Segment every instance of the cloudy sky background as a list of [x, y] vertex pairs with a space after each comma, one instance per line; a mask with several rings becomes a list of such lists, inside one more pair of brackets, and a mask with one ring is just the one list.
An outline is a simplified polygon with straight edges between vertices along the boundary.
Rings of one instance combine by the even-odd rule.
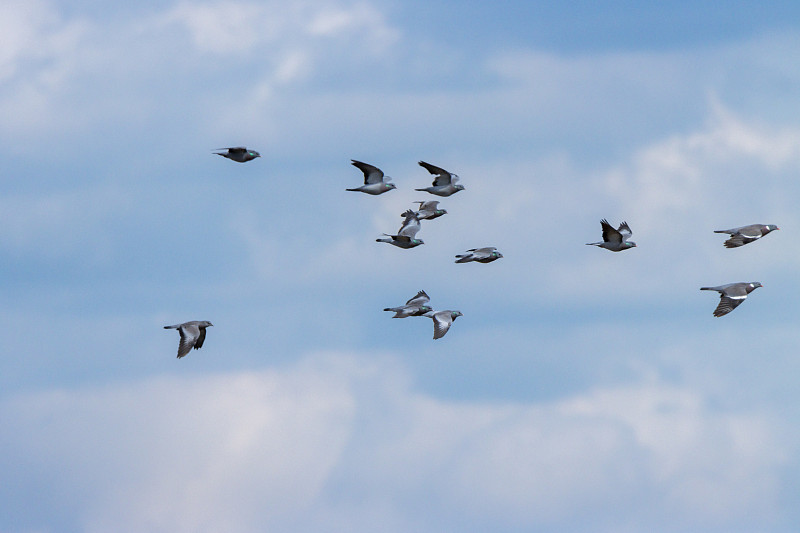
[[[800, 519], [796, 496], [800, 490], [800, 399], [797, 319], [800, 140], [800, 9], [792, 1], [715, 6], [673, 1], [646, 8], [616, 1], [556, 7], [549, 2], [459, 3], [439, 1], [141, 2], [127, 6], [99, 1], [0, 1], [0, 324], [0, 531], [422, 531], [793, 531]], [[450, 214], [422, 226], [423, 247], [404, 251], [373, 240], [394, 230], [430, 179], [418, 159], [458, 172], [467, 190], [441, 201]], [[430, 319], [393, 320], [380, 309], [400, 304], [423, 288], [436, 308], [463, 311], [446, 338], [433, 342]], [[699, 286], [756, 280], [765, 284], [730, 316], [712, 318], [718, 297]], [[599, 219], [630, 222], [638, 248], [618, 255], [583, 245], [600, 239]], [[363, 179], [350, 158], [374, 163], [393, 178], [399, 189], [377, 198], [343, 191]], [[726, 250], [712, 231], [756, 222], [778, 224], [782, 230], [742, 249]], [[177, 335], [161, 326], [194, 319], [213, 321], [204, 348], [176, 361]], [[466, 248], [496, 245], [506, 256], [496, 263], [455, 265], [452, 257]], [[241, 144], [259, 150], [263, 157], [243, 166], [210, 154], [214, 148]]]

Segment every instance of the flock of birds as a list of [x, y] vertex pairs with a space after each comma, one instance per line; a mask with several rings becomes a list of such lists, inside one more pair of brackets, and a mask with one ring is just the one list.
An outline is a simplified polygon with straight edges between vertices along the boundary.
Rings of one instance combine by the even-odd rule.
[[[416, 210], [409, 209], [402, 213], [403, 223], [396, 234], [384, 234], [384, 238], [379, 238], [375, 241], [387, 243], [403, 249], [408, 249], [423, 245], [424, 241], [415, 237], [421, 228], [421, 220], [432, 220], [448, 213], [445, 209], [439, 209], [439, 201], [417, 201], [420, 207]], [[456, 319], [464, 314], [457, 310], [446, 310], [436, 311], [428, 305], [430, 298], [422, 289], [403, 306], [383, 309], [395, 312], [394, 318], [404, 318], [414, 316], [422, 316], [432, 318], [434, 326], [433, 340], [443, 337]], [[458, 184], [459, 176], [435, 165], [421, 161], [417, 163], [434, 176], [432, 186], [414, 190], [423, 191], [441, 197], [448, 197], [464, 189], [464, 185]], [[364, 183], [361, 187], [346, 189], [347, 191], [362, 192], [373, 196], [382, 194], [396, 188], [394, 184], [389, 183], [390, 177], [386, 176], [378, 167], [352, 159], [352, 164], [362, 171], [364, 178]], [[456, 255], [456, 263], [477, 262], [488, 263], [503, 257], [496, 247], [471, 248], [462, 254]]]
[[[423, 220], [432, 220], [447, 214], [447, 210], [439, 209], [439, 201], [417, 201], [419, 208], [406, 210], [402, 213], [403, 223], [396, 234], [386, 234], [375, 241], [391, 244], [399, 248], [408, 249], [423, 245], [424, 241], [417, 238]], [[420, 291], [403, 305], [383, 309], [395, 313], [392, 318], [402, 318], [423, 316], [433, 319], [435, 340], [445, 335], [461, 312], [456, 310], [434, 310], [429, 304], [430, 298], [424, 290]], [[763, 285], [759, 282], [738, 282], [711, 287], [701, 287], [700, 290], [718, 291], [721, 300], [712, 314], [717, 318], [729, 313], [744, 301], [751, 292]], [[181, 334], [177, 357], [182, 358], [192, 350], [201, 348], [205, 339], [207, 327], [214, 326], [208, 321], [191, 321], [163, 327], [166, 329], [175, 329]], [[364, 185], [346, 190], [377, 196], [397, 188], [383, 172], [373, 165], [351, 159], [352, 164], [364, 174]], [[414, 190], [425, 192], [442, 197], [448, 197], [465, 189], [459, 182], [459, 176], [434, 165], [419, 160], [419, 164], [434, 176], [432, 186]], [[601, 223], [603, 241], [586, 244], [617, 252], [637, 247], [636, 243], [630, 240], [633, 232], [625, 220], [616, 229], [604, 218]], [[775, 225], [753, 224], [714, 232], [731, 236], [723, 243], [726, 248], [737, 248], [755, 241], [778, 229]], [[489, 263], [504, 257], [495, 247], [472, 248], [456, 256], [456, 263], [478, 262]], [[240, 163], [244, 163], [260, 157], [259, 152], [242, 147], [219, 148], [213, 153]]]

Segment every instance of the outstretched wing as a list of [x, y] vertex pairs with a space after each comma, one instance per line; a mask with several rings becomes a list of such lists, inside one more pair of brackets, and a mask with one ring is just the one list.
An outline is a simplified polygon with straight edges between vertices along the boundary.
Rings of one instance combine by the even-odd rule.
[[407, 301], [406, 304], [408, 306], [414, 306], [418, 307], [428, 303], [431, 300], [424, 290], [421, 290], [412, 298]]
[[722, 294], [718, 305], [713, 314], [716, 317], [720, 317], [729, 313], [739, 305], [746, 299], [746, 295], [742, 296], [729, 296]]
[[188, 354], [195, 345], [200, 335], [200, 330], [198, 326], [191, 324], [190, 325], [184, 324], [178, 330], [180, 334], [180, 341], [177, 358], [181, 358]]
[[619, 244], [622, 242], [622, 234], [611, 226], [606, 219], [601, 220], [602, 232], [603, 241]]
[[434, 326], [434, 334], [433, 339], [438, 339], [444, 336], [447, 332], [452, 324], [452, 317], [450, 311], [440, 311], [432, 315]]
[[618, 231], [621, 235], [622, 239], [626, 241], [632, 236], [632, 232], [627, 222], [623, 221], [620, 225], [618, 229]]
[[439, 201], [416, 201], [420, 204], [419, 211], [426, 211], [435, 212], [438, 207]]
[[454, 180], [453, 179], [454, 175], [447, 171], [439, 167], [430, 164], [423, 161], [419, 161], [419, 165], [423, 167], [435, 176], [433, 183], [433, 186], [443, 186], [451, 184]]
[[420, 229], [420, 222], [415, 213], [408, 209], [404, 214], [405, 218], [403, 224], [398, 232], [398, 236], [408, 237], [410, 239], [414, 239], [414, 238]]
[[361, 170], [364, 175], [364, 184], [366, 185], [378, 183], [382, 182], [385, 174], [378, 168], [372, 165], [355, 160], [351, 160], [352, 164]]

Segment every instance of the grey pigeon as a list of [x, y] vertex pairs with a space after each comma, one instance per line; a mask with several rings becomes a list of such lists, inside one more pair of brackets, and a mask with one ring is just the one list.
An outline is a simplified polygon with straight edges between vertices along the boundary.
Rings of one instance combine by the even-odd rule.
[[220, 148], [215, 150], [225, 150], [228, 152], [214, 152], [216, 154], [240, 163], [248, 162], [260, 156], [259, 152], [242, 147], [232, 147], [228, 148]]
[[192, 348], [197, 349], [201, 348], [204, 342], [206, 335], [206, 328], [214, 325], [207, 321], [190, 321], [180, 324], [168, 326], [164, 326], [164, 329], [177, 329], [180, 335], [180, 342], [178, 350], [177, 358], [181, 358], [188, 354]]
[[417, 201], [420, 205], [416, 213], [418, 220], [432, 220], [448, 213], [446, 210], [438, 208], [439, 201]]
[[431, 187], [420, 189], [414, 189], [417, 191], [425, 191], [438, 196], [447, 197], [465, 188], [461, 185], [456, 183], [459, 179], [458, 175], [449, 172], [441, 168], [419, 160], [419, 165], [426, 169], [435, 176]]
[[497, 252], [495, 247], [483, 247], [485, 248], [474, 249], [470, 249], [463, 254], [456, 255], [456, 263], [463, 263], [476, 261], [482, 263], [488, 263], [503, 257], [501, 253]]
[[355, 160], [351, 160], [352, 164], [361, 170], [364, 175], [364, 185], [356, 188], [346, 189], [348, 191], [358, 191], [373, 195], [378, 195], [397, 188], [393, 183], [387, 183], [391, 178], [384, 176], [383, 172], [375, 166]]
[[456, 318], [464, 315], [459, 311], [455, 311], [446, 310], [442, 311], [431, 311], [423, 315], [432, 318], [434, 325], [434, 334], [433, 339], [439, 339], [445, 335]]
[[412, 316], [421, 316], [428, 312], [432, 311], [432, 307], [425, 305], [430, 301], [429, 297], [424, 290], [421, 290], [413, 297], [407, 301], [405, 305], [391, 308], [385, 308], [384, 311], [391, 311], [397, 313], [391, 318], [404, 318]]
[[405, 219], [397, 235], [384, 234], [387, 238], [382, 238], [376, 239], [376, 242], [386, 242], [398, 247], [406, 249], [415, 247], [424, 244], [424, 241], [414, 238], [420, 229], [420, 222], [413, 210], [407, 210], [403, 215]]
[[701, 287], [700, 290], [712, 290], [720, 292], [720, 302], [712, 315], [716, 317], [720, 317], [729, 313], [744, 301], [749, 293], [762, 286], [761, 282], [739, 282], [713, 287]]
[[603, 242], [591, 243], [587, 243], [587, 245], [594, 245], [615, 252], [626, 250], [638, 246], [633, 242], [627, 240], [632, 236], [632, 232], [626, 221], [620, 224], [619, 229], [615, 229], [610, 225], [606, 219], [601, 220]]
[[731, 235], [731, 237], [723, 243], [726, 248], [732, 248], [739, 247], [754, 241], [762, 237], [775, 230], [780, 230], [777, 226], [773, 225], [753, 224], [726, 230], [715, 230], [714, 233], [722, 233]]

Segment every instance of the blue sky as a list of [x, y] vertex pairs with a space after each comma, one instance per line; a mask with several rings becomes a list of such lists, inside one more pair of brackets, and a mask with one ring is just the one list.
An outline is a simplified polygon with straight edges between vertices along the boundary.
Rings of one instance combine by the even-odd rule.
[[[330, 1], [278, 2], [143, 2], [135, 6], [38, 0], [0, 4], [0, 251], [0, 475], [0, 531], [71, 531], [792, 531], [800, 518], [793, 496], [800, 486], [795, 302], [800, 255], [795, 245], [800, 139], [799, 8], [788, 2], [726, 6], [665, 1], [654, 8], [628, 2], [531, 3]], [[422, 225], [422, 247], [404, 251], [374, 241], [394, 229], [430, 180], [419, 159], [458, 172], [467, 190], [441, 201], [448, 215]], [[400, 304], [423, 288], [436, 308], [463, 311], [445, 338], [433, 342], [429, 318], [394, 320], [380, 309]], [[712, 318], [718, 298], [699, 286], [756, 280], [765, 284], [728, 317]], [[618, 255], [583, 245], [600, 239], [600, 218], [630, 222], [638, 248]], [[362, 181], [349, 159], [371, 162], [391, 176], [399, 189], [376, 198], [343, 191]], [[194, 319], [214, 322], [203, 349], [177, 361], [177, 335], [161, 326]], [[759, 222], [779, 225], [782, 230], [740, 249], [726, 250], [713, 230]], [[453, 255], [477, 246], [497, 246], [505, 256], [495, 263], [454, 265]], [[241, 144], [259, 150], [263, 157], [242, 166], [211, 154], [214, 148]]]

